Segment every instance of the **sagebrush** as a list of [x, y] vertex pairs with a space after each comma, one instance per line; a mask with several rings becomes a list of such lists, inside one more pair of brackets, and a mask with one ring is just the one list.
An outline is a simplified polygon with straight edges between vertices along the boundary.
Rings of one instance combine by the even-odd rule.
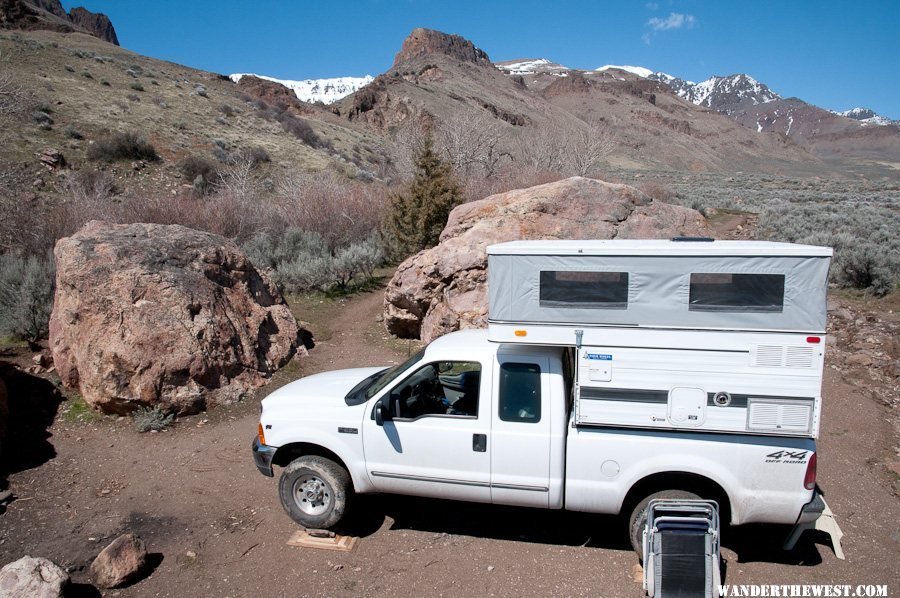
[[55, 270], [52, 257], [21, 256], [13, 254], [2, 254], [0, 258], [0, 336], [17, 340], [24, 340], [33, 346], [46, 337], [53, 301]]

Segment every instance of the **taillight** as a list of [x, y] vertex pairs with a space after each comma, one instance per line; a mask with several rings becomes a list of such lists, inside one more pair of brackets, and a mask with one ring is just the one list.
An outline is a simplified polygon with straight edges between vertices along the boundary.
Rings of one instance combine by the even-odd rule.
[[[265, 440], [263, 426], [261, 422], [258, 425], [258, 435], [259, 443], [262, 445], [266, 445]], [[812, 476], [815, 477], [815, 475]]]
[[804, 481], [804, 487], [808, 490], [813, 490], [816, 484], [817, 466], [817, 457], [816, 453], [812, 453], [808, 463]]

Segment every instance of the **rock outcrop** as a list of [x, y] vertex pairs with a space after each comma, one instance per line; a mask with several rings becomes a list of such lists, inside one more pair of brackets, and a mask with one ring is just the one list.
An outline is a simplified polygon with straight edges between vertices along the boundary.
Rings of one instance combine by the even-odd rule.
[[403, 338], [419, 338], [427, 342], [453, 330], [486, 326], [487, 311], [487, 245], [520, 239], [568, 239], [669, 238], [681, 235], [695, 236], [708, 234], [705, 218], [695, 210], [655, 201], [633, 187], [574, 176], [562, 181], [499, 194], [459, 206], [452, 211], [437, 246], [410, 257], [399, 266], [386, 291], [384, 317], [388, 331]]
[[48, 559], [28, 556], [8, 564], [0, 570], [0, 596], [8, 598], [61, 598], [69, 581], [69, 575], [60, 567]]
[[59, 0], [0, 0], [0, 28], [12, 28], [26, 30], [48, 30], [66, 33], [73, 32], [86, 33], [113, 44], [119, 45], [115, 30], [110, 20], [105, 14], [92, 12], [82, 7], [75, 7], [67, 14]]
[[145, 544], [142, 539], [131, 532], [120, 536], [101, 551], [91, 564], [89, 572], [92, 583], [97, 587], [106, 589], [118, 587], [135, 581], [141, 577], [148, 565], [148, 554]]
[[158, 406], [167, 411], [189, 414], [218, 403], [229, 403], [261, 384], [298, 351], [298, 324], [275, 286], [259, 273], [236, 245], [222, 237], [184, 227], [146, 224], [115, 225], [93, 220], [71, 237], [61, 239], [55, 246], [57, 269], [55, 302], [49, 325], [50, 344], [55, 366], [64, 385], [78, 389], [88, 403], [107, 413], [128, 413], [140, 406]]
[[82, 7], [75, 7], [69, 13], [69, 19], [74, 25], [83, 29], [92, 35], [115, 45], [120, 45], [114, 28], [110, 20], [107, 15], [100, 13], [94, 13]]
[[422, 28], [415, 28], [404, 41], [400, 51], [395, 55], [394, 67], [415, 57], [430, 54], [443, 54], [464, 62], [485, 63], [490, 63], [488, 55], [482, 50], [478, 48], [470, 41], [458, 35], [448, 34], [438, 31]]
[[64, 19], [68, 19], [68, 16], [64, 8], [59, 0], [29, 0], [31, 4], [38, 8], [42, 9], [56, 16]]

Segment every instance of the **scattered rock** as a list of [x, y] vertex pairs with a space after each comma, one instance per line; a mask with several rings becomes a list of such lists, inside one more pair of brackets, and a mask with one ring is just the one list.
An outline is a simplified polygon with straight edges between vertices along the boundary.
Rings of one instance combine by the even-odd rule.
[[849, 365], [853, 365], [865, 367], [871, 366], [874, 362], [871, 356], [866, 353], [856, 353], [847, 357], [846, 361]]
[[38, 155], [40, 161], [47, 169], [51, 171], [56, 169], [65, 167], [66, 161], [62, 153], [58, 150], [51, 148], [46, 148]]
[[843, 320], [849, 321], [853, 319], [853, 314], [846, 308], [839, 308], [834, 311], [834, 316]]
[[64, 386], [77, 389], [89, 404], [107, 413], [126, 414], [141, 406], [158, 406], [167, 412], [194, 413], [210, 405], [232, 403], [265, 381], [297, 352], [306, 354], [305, 348], [297, 345], [298, 329], [293, 315], [274, 284], [258, 272], [235, 244], [219, 236], [178, 226], [144, 224], [116, 225], [93, 221], [72, 236], [60, 240], [55, 247], [57, 270], [55, 303], [48, 327], [53, 360]]
[[52, 356], [47, 352], [42, 351], [33, 355], [32, 360], [34, 363], [42, 368], [48, 368], [52, 363]]
[[26, 556], [3, 567], [0, 571], [0, 596], [7, 598], [58, 598], [63, 596], [63, 592], [69, 581], [69, 575], [60, 567], [48, 559]]
[[148, 562], [148, 555], [145, 543], [132, 532], [118, 537], [99, 553], [90, 566], [90, 578], [93, 584], [101, 588], [112, 588], [136, 581], [145, 570]]
[[510, 191], [461, 205], [452, 211], [441, 235], [439, 245], [410, 257], [400, 265], [385, 292], [384, 324], [390, 333], [405, 338], [419, 338], [427, 342], [453, 330], [486, 326], [487, 313], [486, 248], [489, 244], [522, 239], [600, 239], [623, 238], [669, 238], [680, 235], [705, 236], [709, 234], [705, 218], [695, 210], [655, 201], [633, 187], [574, 176], [565, 180], [530, 188]]

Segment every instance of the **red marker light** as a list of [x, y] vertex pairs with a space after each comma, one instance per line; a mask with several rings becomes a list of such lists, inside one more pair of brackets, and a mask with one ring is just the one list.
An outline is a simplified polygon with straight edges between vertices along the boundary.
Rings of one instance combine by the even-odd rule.
[[811, 336], [806, 339], [808, 343], [813, 344], [818, 344], [822, 341], [820, 337]]

